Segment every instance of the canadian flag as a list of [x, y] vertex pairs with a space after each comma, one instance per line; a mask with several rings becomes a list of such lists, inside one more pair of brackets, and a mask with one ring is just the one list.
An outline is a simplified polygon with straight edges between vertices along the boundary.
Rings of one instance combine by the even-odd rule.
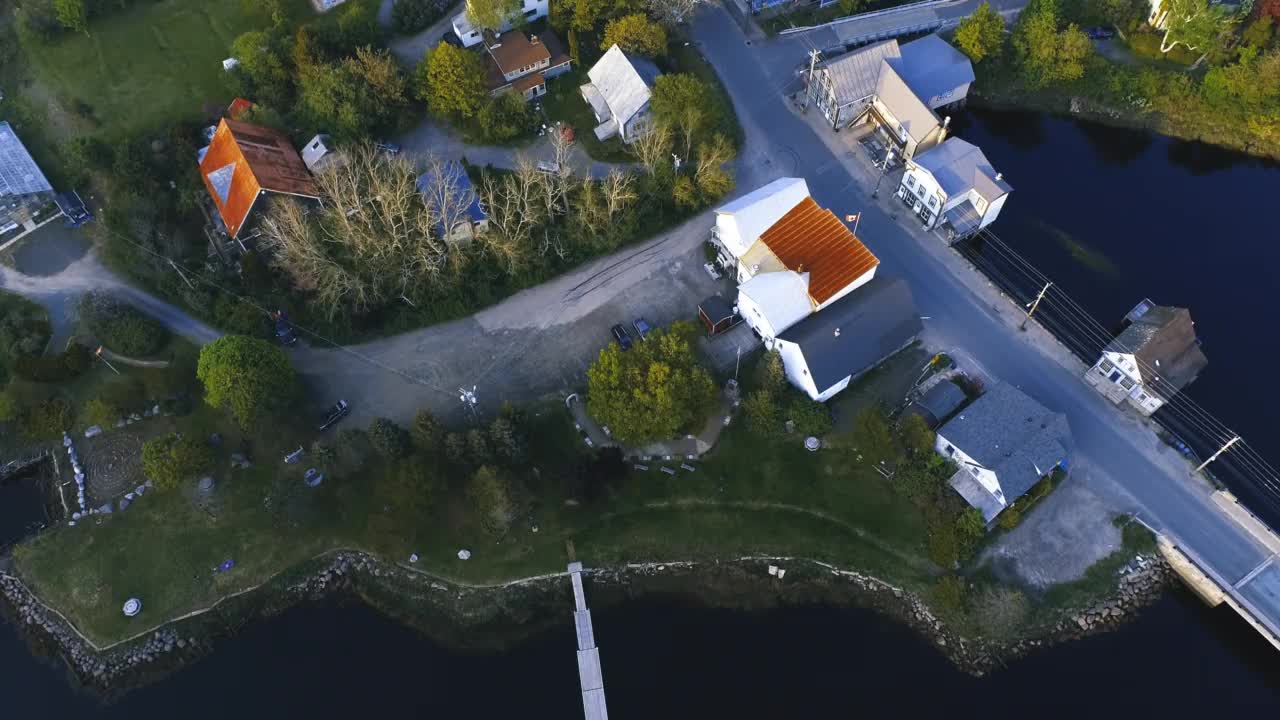
[[860, 211], [859, 213], [846, 215], [846, 223], [853, 223], [858, 221], [860, 217]]

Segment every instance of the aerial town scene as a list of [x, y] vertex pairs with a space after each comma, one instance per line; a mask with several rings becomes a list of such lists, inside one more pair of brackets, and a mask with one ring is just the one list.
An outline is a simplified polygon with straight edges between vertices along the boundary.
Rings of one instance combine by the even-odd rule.
[[1266, 317], [1280, 256], [1266, 212], [1280, 192], [1280, 0], [0, 0], [0, 668], [0, 718], [658, 718], [1017, 717], [1047, 715], [1217, 717], [1280, 711], [1280, 533], [1280, 390], [1267, 381], [1280, 341]]

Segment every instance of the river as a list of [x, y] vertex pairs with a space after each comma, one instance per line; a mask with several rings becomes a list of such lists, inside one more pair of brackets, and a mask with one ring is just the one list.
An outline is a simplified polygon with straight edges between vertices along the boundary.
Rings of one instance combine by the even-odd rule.
[[[1113, 328], [1140, 299], [1190, 308], [1209, 366], [1183, 394], [1245, 439], [1271, 466], [1280, 467], [1280, 453], [1269, 433], [1280, 424], [1280, 392], [1269, 370], [1280, 353], [1280, 336], [1268, 316], [1280, 262], [1280, 233], [1267, 209], [1280, 198], [1280, 164], [1198, 143], [1034, 113], [971, 109], [956, 116], [955, 134], [981, 147], [992, 164], [1015, 188], [993, 229], [999, 238], [1038, 268], [1107, 328]], [[1256, 512], [1280, 527], [1280, 480], [1256, 459], [1230, 451], [1216, 465], [1223, 479]], [[1210, 425], [1195, 409], [1171, 411], [1175, 421], [1195, 417], [1194, 426], [1179, 433], [1205, 455], [1230, 437], [1228, 430]], [[1035, 295], [1042, 283], [1001, 264], [1023, 299]], [[1055, 293], [1038, 311], [1080, 337], [1079, 324], [1055, 316]], [[1270, 475], [1275, 486], [1269, 491], [1258, 491], [1257, 478]], [[999, 252], [993, 247], [982, 252], [999, 262]], [[1253, 481], [1244, 481], [1236, 474], [1243, 469]]]
[[[1183, 717], [1196, 713], [1275, 712], [1280, 706], [1280, 656], [1225, 607], [1211, 610], [1178, 589], [1118, 631], [1040, 652], [979, 680], [959, 672], [920, 636], [871, 612], [853, 608], [791, 607], [753, 612], [704, 609], [675, 598], [650, 598], [594, 611], [612, 718], [811, 718], [940, 714], [1020, 718], [1073, 713]], [[958, 118], [957, 133], [980, 146], [1016, 189], [994, 230], [1106, 323], [1117, 320], [1141, 297], [1191, 307], [1211, 363], [1191, 395], [1270, 455], [1264, 441], [1280, 417], [1267, 376], [1280, 344], [1264, 314], [1280, 251], [1264, 214], [1280, 187], [1280, 170], [1272, 165], [1188, 143], [1036, 115], [971, 111]], [[357, 604], [307, 604], [218, 641], [214, 653], [192, 666], [108, 704], [75, 689], [61, 664], [32, 656], [12, 625], [0, 624], [0, 718], [167, 718], [286, 717], [581, 718], [567, 583], [565, 623], [500, 653], [476, 654], [445, 648]]]

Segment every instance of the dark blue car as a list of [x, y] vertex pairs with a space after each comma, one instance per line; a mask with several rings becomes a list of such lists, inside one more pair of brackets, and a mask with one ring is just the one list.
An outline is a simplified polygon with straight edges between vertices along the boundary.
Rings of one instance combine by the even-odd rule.
[[629, 350], [632, 346], [632, 340], [624, 325], [617, 324], [610, 329], [613, 336], [623, 351]]

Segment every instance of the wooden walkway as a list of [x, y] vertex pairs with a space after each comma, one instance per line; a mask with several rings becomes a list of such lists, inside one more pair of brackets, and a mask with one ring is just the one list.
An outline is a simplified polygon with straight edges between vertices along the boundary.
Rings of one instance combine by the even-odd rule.
[[608, 716], [598, 648], [596, 646], [590, 613], [587, 607], [581, 576], [583, 569], [582, 562], [573, 562], [568, 565], [572, 583], [575, 603], [574, 620], [578, 646], [577, 658], [584, 710], [585, 720], [607, 720]]

